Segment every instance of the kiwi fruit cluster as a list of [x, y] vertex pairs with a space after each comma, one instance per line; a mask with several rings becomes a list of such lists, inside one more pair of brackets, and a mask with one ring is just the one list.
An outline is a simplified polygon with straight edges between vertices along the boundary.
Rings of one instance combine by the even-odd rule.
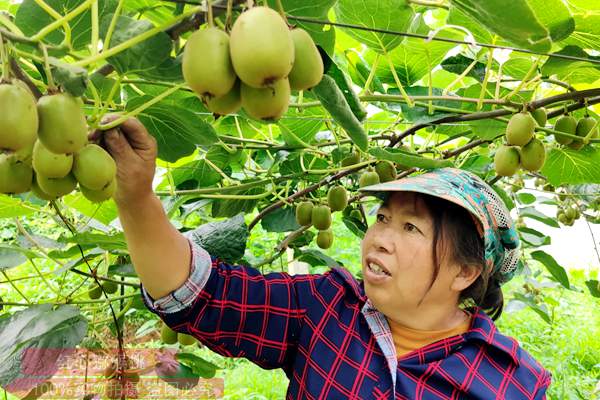
[[119, 286], [116, 282], [110, 281], [102, 281], [101, 286], [103, 287], [98, 286], [94, 281], [88, 287], [88, 291], [87, 293], [89, 298], [93, 300], [101, 298], [102, 292], [102, 288], [108, 294], [113, 294], [117, 292]]
[[28, 88], [19, 80], [0, 84], [0, 131], [0, 193], [9, 194], [17, 194], [31, 191], [39, 198], [45, 200], [53, 200], [72, 192], [78, 184], [83, 195], [91, 201], [98, 202], [106, 200], [112, 196], [116, 187], [116, 164], [110, 155], [100, 146], [88, 142], [87, 136], [88, 130], [82, 100], [67, 93], [59, 93], [46, 95], [36, 100]]
[[309, 90], [320, 82], [324, 71], [324, 65], [315, 43], [306, 31], [297, 27], [291, 29], [281, 15], [269, 7], [255, 6], [241, 14], [235, 21], [229, 34], [213, 25], [194, 32], [188, 39], [183, 52], [182, 67], [183, 76], [189, 87], [201, 98], [208, 109], [216, 116], [227, 115], [239, 111], [242, 107], [248, 115], [255, 119], [272, 122], [278, 120], [288, 109], [291, 91]]
[[199, 342], [193, 336], [172, 330], [169, 326], [162, 322], [160, 331], [161, 335], [161, 339], [162, 343], [171, 345], [178, 343], [182, 346], [189, 346]]
[[540, 123], [542, 120], [545, 125], [546, 114], [543, 109], [537, 109], [535, 114], [536, 118], [527, 112], [522, 112], [514, 114], [509, 121], [505, 133], [506, 144], [502, 144], [497, 150], [494, 157], [494, 165], [496, 172], [499, 176], [513, 176], [521, 167], [525, 170], [534, 172], [539, 170], [543, 167], [546, 157], [546, 150], [542, 141], [536, 138], [534, 134], [536, 123]]
[[581, 217], [581, 213], [579, 209], [576, 204], [568, 202], [564, 202], [564, 203], [560, 205], [557, 209], [557, 220], [564, 225], [571, 226], [573, 225], [575, 221]]
[[[595, 119], [589, 116], [586, 116], [578, 120], [569, 114], [558, 117], [553, 130], [581, 137], [598, 138], [599, 136], [599, 130]], [[555, 134], [554, 136], [557, 143], [576, 150], [582, 149], [585, 145], [583, 141], [574, 140], [573, 138], [559, 134]]]

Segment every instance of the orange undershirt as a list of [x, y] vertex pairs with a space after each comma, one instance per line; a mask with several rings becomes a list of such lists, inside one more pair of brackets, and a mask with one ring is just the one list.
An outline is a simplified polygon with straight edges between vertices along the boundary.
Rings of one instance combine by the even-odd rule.
[[425, 330], [418, 330], [406, 327], [386, 318], [390, 327], [392, 334], [397, 356], [399, 358], [415, 350], [423, 347], [429, 344], [445, 338], [461, 334], [467, 331], [469, 328], [471, 320], [471, 314], [466, 311], [469, 315], [469, 318], [464, 322], [452, 328], [444, 330], [437, 330], [433, 331]]

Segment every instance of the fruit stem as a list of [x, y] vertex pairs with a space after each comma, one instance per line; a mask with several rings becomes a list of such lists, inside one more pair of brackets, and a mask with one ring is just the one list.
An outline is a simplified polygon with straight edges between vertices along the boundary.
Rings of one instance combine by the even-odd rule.
[[382, 48], [387, 59], [388, 63], [396, 84], [401, 94], [409, 107], [409, 108], [413, 108], [414, 104], [406, 92], [398, 76], [391, 58], [383, 46], [382, 47]]
[[123, 6], [124, 0], [119, 0], [115, 11], [111, 19], [105, 38], [103, 44], [103, 51], [109, 48], [110, 46], [110, 42], [112, 38], [112, 36], [116, 27], [116, 24], [121, 12]]
[[148, 108], [164, 99], [178, 90], [182, 88], [186, 84], [182, 83], [168, 89], [159, 95], [155, 97], [149, 101], [141, 105], [135, 109], [129, 112], [122, 115], [122, 116], [107, 124], [101, 125], [98, 128], [102, 130], [108, 130], [117, 127], [131, 117], [136, 116]]
[[2, 65], [2, 74], [0, 78], [0, 83], [3, 82], [8, 81], [9, 79], [10, 70], [9, 65], [9, 60], [4, 43], [4, 39], [1, 32], [0, 33], [0, 62]]
[[477, 104], [477, 108], [476, 108], [478, 111], [482, 109], [483, 105], [483, 100], [485, 96], [486, 92], [487, 86], [491, 72], [493, 57], [494, 49], [489, 49], [489, 51], [484, 80], [483, 80], [479, 98]]
[[443, 95], [447, 95], [453, 87], [464, 79], [467, 75], [475, 66], [479, 61], [477, 57], [476, 57], [458, 77], [448, 85], [446, 87], [442, 92]]
[[94, 1], [91, 7], [91, 54], [95, 56], [98, 52], [99, 38], [99, 18], [98, 1]]
[[[595, 123], [584, 138], [583, 142], [584, 144], [588, 144], [589, 143], [592, 136], [595, 132], [599, 124], [600, 120], [597, 120], [596, 118]], [[587, 109], [586, 110], [587, 112]]]
[[39, 46], [43, 54], [44, 66], [44, 70], [46, 74], [48, 88], [47, 89], [48, 93], [53, 93], [56, 89], [56, 88], [49, 62], [49, 58], [47, 53], [47, 49], [45, 45], [41, 43], [40, 42]]
[[211, 0], [207, 0], [207, 20], [209, 27], [214, 27], [214, 20], [213, 15], [212, 4]]
[[232, 16], [233, 0], [227, 0], [226, 11], [225, 25], [225, 29], [228, 33], [230, 31], [232, 24]]
[[509, 93], [502, 98], [505, 99], [509, 99], [520, 91], [530, 78], [532, 74], [536, 71], [540, 61], [541, 57], [537, 57], [523, 78], [517, 86]]
[[281, 16], [284, 20], [287, 25], [290, 26], [288, 20], [281, 0], [276, 0], [278, 10]]
[[373, 80], [376, 74], [376, 72], [380, 59], [380, 54], [376, 53], [370, 72], [364, 87], [363, 89], [363, 93], [366, 94], [370, 94], [370, 87]]

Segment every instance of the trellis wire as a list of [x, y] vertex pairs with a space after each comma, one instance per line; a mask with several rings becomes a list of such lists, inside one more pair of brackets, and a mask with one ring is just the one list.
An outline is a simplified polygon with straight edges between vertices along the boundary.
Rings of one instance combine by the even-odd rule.
[[[375, 33], [379, 33], [400, 36], [423, 39], [430, 41], [438, 41], [456, 44], [463, 44], [488, 48], [509, 50], [522, 53], [565, 59], [575, 61], [582, 61], [594, 64], [600, 64], [600, 60], [554, 53], [536, 52], [536, 51], [515, 47], [498, 45], [473, 41], [468, 41], [432, 36], [413, 33], [366, 27], [359, 25], [328, 21], [305, 17], [286, 15], [287, 19], [302, 22], [323, 25], [327, 25], [359, 30]], [[160, 0], [169, 3], [177, 3], [195, 5], [203, 5], [203, 3], [189, 0]], [[225, 6], [213, 5], [212, 8], [226, 8]], [[238, 6], [234, 10], [239, 11], [241, 10]]]

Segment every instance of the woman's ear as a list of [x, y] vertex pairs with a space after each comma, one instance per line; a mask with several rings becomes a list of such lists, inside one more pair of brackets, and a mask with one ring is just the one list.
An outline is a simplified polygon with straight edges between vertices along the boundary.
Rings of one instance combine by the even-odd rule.
[[460, 292], [467, 288], [478, 278], [481, 273], [481, 265], [461, 265], [458, 269], [458, 271], [454, 277], [451, 286], [452, 289]]

